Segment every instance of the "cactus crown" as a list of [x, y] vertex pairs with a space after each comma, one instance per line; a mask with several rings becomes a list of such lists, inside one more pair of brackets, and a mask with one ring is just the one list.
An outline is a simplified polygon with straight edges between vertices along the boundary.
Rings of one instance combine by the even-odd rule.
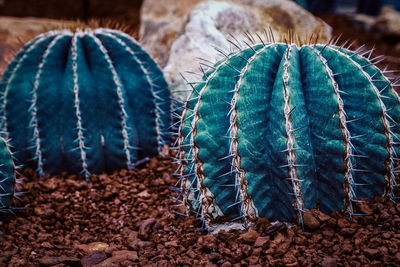
[[11, 201], [14, 195], [16, 178], [15, 180], [15, 168], [14, 163], [12, 158], [12, 154], [5, 139], [0, 137], [0, 213], [11, 212]]
[[294, 44], [263, 42], [229, 54], [221, 52], [224, 58], [204, 73], [203, 80], [193, 83], [193, 92], [182, 115], [179, 142], [180, 149], [179, 153], [181, 184], [184, 205], [196, 212], [207, 225], [214, 219], [222, 216], [246, 221], [261, 217], [287, 221], [297, 218], [302, 224], [302, 213], [308, 209], [317, 208], [326, 213], [336, 210], [342, 210], [353, 216], [352, 203], [362, 198], [371, 198], [378, 195], [384, 195], [394, 199], [397, 185], [396, 176], [398, 161], [400, 134], [400, 118], [399, 97], [393, 89], [396, 84], [385, 77], [385, 72], [374, 66], [382, 57], [370, 59], [371, 52], [360, 49], [352, 51], [344, 46], [315, 44], [298, 46]]
[[171, 123], [169, 90], [161, 71], [150, 57], [133, 38], [119, 31], [101, 28], [93, 30], [89, 29], [72, 32], [68, 30], [52, 31], [39, 35], [25, 45], [10, 64], [4, 74], [0, 85], [1, 99], [0, 104], [1, 128], [11, 140], [17, 160], [28, 166], [34, 162], [40, 174], [49, 173], [59, 173], [65, 171], [76, 173], [83, 172], [88, 178], [91, 173], [111, 171], [117, 168], [131, 168], [134, 162], [141, 158], [155, 155], [169, 139], [168, 129]]

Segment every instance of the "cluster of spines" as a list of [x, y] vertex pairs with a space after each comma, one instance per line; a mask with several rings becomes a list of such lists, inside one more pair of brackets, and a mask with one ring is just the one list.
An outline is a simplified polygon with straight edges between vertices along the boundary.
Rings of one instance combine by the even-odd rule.
[[77, 47], [77, 39], [79, 36], [88, 35], [96, 42], [107, 61], [110, 71], [113, 76], [113, 80], [117, 89], [118, 101], [120, 108], [120, 115], [126, 165], [127, 168], [132, 168], [138, 152], [141, 148], [137, 144], [130, 144], [129, 132], [137, 137], [136, 129], [131, 129], [127, 124], [128, 115], [125, 108], [125, 101], [121, 87], [121, 83], [111, 60], [106, 49], [100, 40], [96, 35], [105, 36], [117, 41], [130, 55], [139, 65], [149, 86], [155, 109], [155, 124], [157, 135], [157, 147], [159, 152], [169, 141], [169, 131], [170, 121], [166, 121], [165, 117], [169, 116], [170, 102], [170, 96], [165, 97], [166, 85], [165, 81], [159, 81], [158, 73], [154, 73], [151, 66], [146, 66], [146, 62], [142, 61], [142, 57], [146, 57], [145, 52], [135, 51], [122, 39], [125, 38], [134, 42], [134, 46], [140, 47], [131, 37], [121, 32], [108, 29], [99, 29], [93, 30], [76, 30], [75, 34], [67, 30], [59, 31], [53, 31], [39, 35], [31, 41], [27, 43], [23, 49], [16, 55], [14, 59], [9, 65], [10, 71], [3, 76], [1, 101], [2, 105], [1, 114], [2, 121], [1, 128], [6, 133], [6, 137], [9, 137], [8, 130], [8, 118], [6, 114], [7, 99], [10, 82], [13, 80], [23, 61], [28, 57], [29, 52], [46, 41], [47, 43], [48, 38], [53, 38], [42, 56], [34, 82], [32, 82], [32, 89], [31, 106], [29, 110], [31, 117], [30, 126], [33, 130], [31, 144], [27, 149], [32, 150], [34, 155], [32, 161], [37, 162], [37, 170], [43, 177], [45, 173], [43, 162], [43, 157], [41, 147], [41, 140], [38, 121], [37, 110], [37, 90], [39, 86], [39, 80], [42, 74], [42, 70], [47, 58], [56, 42], [65, 36], [72, 37], [71, 51], [72, 57], [73, 86], [74, 100], [74, 104], [76, 123], [77, 139], [73, 142], [78, 145], [74, 150], [80, 151], [81, 171], [88, 180], [90, 173], [87, 158], [87, 150], [91, 148], [87, 145], [86, 136], [86, 131], [83, 125], [81, 108], [83, 104], [79, 98], [79, 88], [78, 83], [79, 77], [77, 67], [78, 58]]
[[13, 210], [17, 208], [12, 206], [13, 199], [19, 199], [20, 192], [17, 192], [16, 187], [19, 182], [16, 178], [16, 167], [14, 164], [12, 153], [9, 148], [9, 144], [7, 140], [0, 137], [0, 160], [1, 158], [0, 167], [0, 213], [13, 213]]
[[[88, 168], [86, 150], [88, 147], [85, 146], [84, 133], [84, 129], [82, 125], [82, 115], [80, 110], [79, 89], [78, 82], [77, 59], [78, 55], [77, 50], [77, 35], [75, 35], [72, 40], [71, 48], [72, 50], [72, 62], [73, 80], [74, 84], [73, 88], [74, 96], [74, 105], [76, 117], [77, 122], [76, 129], [78, 133], [77, 141], [79, 146], [80, 158], [82, 162], [82, 170], [81, 172], [85, 175], [86, 179], [89, 179], [90, 175]], [[39, 168], [39, 173], [43, 174]], [[38, 164], [40, 167], [39, 163]]]
[[[201, 171], [201, 166], [196, 170], [196, 163], [200, 162], [196, 152], [195, 153], [196, 146], [194, 146], [195, 120], [198, 116], [197, 112], [201, 98], [202, 91], [208, 84], [210, 80], [224, 64], [227, 64], [229, 56], [217, 47], [215, 47], [216, 51], [223, 56], [222, 62], [217, 63], [213, 63], [205, 59], [199, 58], [201, 60], [200, 67], [204, 81], [189, 82], [182, 76], [190, 87], [191, 93], [184, 105], [178, 132], [179, 136], [177, 142], [178, 153], [175, 161], [180, 164], [175, 174], [179, 177], [176, 187], [177, 189], [180, 193], [178, 199], [179, 205], [185, 206], [186, 215], [190, 212], [194, 212], [201, 221], [205, 230], [209, 227], [208, 222], [212, 219], [208, 213], [209, 208], [216, 207], [214, 196], [207, 198], [202, 194], [207, 190], [202, 181], [198, 179], [198, 174], [196, 171]], [[232, 166], [230, 171], [224, 175], [238, 174], [234, 184], [228, 185], [236, 188], [236, 196], [234, 205], [240, 205], [244, 208], [244, 202], [241, 194], [240, 171], [236, 167], [236, 158], [232, 156], [233, 151], [225, 158], [232, 158]], [[234, 140], [235, 128], [233, 124], [236, 118], [232, 108], [230, 111], [230, 120], [232, 123], [226, 137]], [[247, 224], [247, 216], [242, 211], [241, 216], [233, 220], [239, 220], [243, 219], [245, 224]], [[233, 55], [238, 55], [242, 48], [230, 40], [227, 40], [240, 49]], [[231, 151], [235, 149], [235, 145], [232, 141], [230, 147]], [[204, 85], [199, 91], [196, 85]], [[195, 104], [194, 108], [189, 107], [189, 103]], [[237, 71], [239, 76], [241, 73], [232, 66], [230, 67]], [[234, 97], [231, 103], [227, 102], [228, 105], [234, 104]], [[188, 126], [187, 119], [193, 120]], [[204, 67], [209, 68], [208, 72], [204, 71]], [[190, 194], [192, 199], [189, 200]], [[253, 48], [249, 45], [252, 50]]]
[[287, 139], [286, 141], [287, 145], [286, 154], [288, 165], [283, 167], [288, 168], [289, 178], [292, 184], [294, 198], [295, 200], [293, 205], [294, 209], [298, 211], [298, 217], [300, 222], [302, 222], [302, 212], [304, 209], [304, 204], [302, 199], [301, 192], [298, 175], [296, 169], [300, 165], [296, 164], [295, 145], [294, 128], [292, 124], [290, 116], [293, 109], [290, 104], [290, 88], [288, 84], [289, 78], [289, 59], [291, 52], [292, 46], [289, 46], [284, 56], [285, 63], [283, 64], [284, 68], [283, 78], [284, 92], [284, 111], [285, 123], [286, 135]]
[[[173, 106], [172, 102], [173, 100], [169, 93], [167, 96], [163, 95], [168, 89], [164, 80], [160, 81], [162, 78], [159, 74], [152, 71], [150, 66], [146, 66], [146, 62], [141, 59], [140, 55], [148, 54], [142, 47], [143, 52], [134, 52], [132, 48], [128, 46], [126, 42], [116, 37], [117, 34], [129, 39], [134, 42], [136, 46], [140, 47], [140, 44], [138, 43], [128, 35], [120, 31], [105, 29], [99, 29], [95, 32], [100, 32], [104, 35], [114, 39], [127, 50], [132, 57], [139, 65], [141, 70], [144, 74], [146, 81], [149, 85], [151, 94], [153, 97], [153, 102], [155, 109], [155, 120], [157, 136], [157, 145], [158, 151], [161, 151], [164, 146], [169, 144], [170, 140], [170, 127], [171, 119], [166, 120], [165, 117], [170, 117], [169, 111]], [[122, 106], [124, 100], [121, 97], [120, 102]], [[141, 149], [141, 148], [130, 146], [134, 149]], [[160, 76], [157, 77], [151, 77], [156, 74]], [[125, 112], [123, 116], [127, 116]]]
[[347, 211], [349, 214], [353, 214], [352, 202], [355, 194], [353, 188], [354, 181], [353, 180], [352, 173], [353, 167], [351, 159], [353, 152], [352, 138], [347, 126], [347, 118], [346, 114], [344, 110], [344, 105], [343, 100], [341, 96], [344, 92], [340, 91], [337, 83], [334, 78], [334, 75], [332, 71], [329, 67], [326, 59], [319, 52], [319, 57], [323, 63], [329, 75], [330, 79], [335, 91], [336, 96], [338, 100], [338, 112], [340, 127], [343, 137], [343, 142], [345, 147], [346, 155], [344, 159], [344, 167], [345, 165], [344, 176], [345, 182], [344, 184], [345, 188], [345, 192], [347, 192], [347, 197], [346, 201]]
[[[222, 61], [215, 63], [203, 58], [198, 58], [200, 61], [200, 71], [202, 72], [197, 74], [204, 79], [200, 81], [189, 81], [181, 74], [182, 77], [191, 89], [184, 90], [191, 92], [186, 102], [182, 103], [182, 113], [179, 117], [180, 121], [176, 143], [173, 149], [178, 149], [178, 153], [174, 161], [180, 165], [174, 174], [180, 178], [175, 187], [179, 194], [176, 200], [178, 202], [177, 206], [185, 206], [185, 214], [179, 214], [185, 216], [192, 212], [201, 220], [204, 229], [208, 229], [210, 220], [213, 220], [208, 213], [209, 208], [218, 209], [214, 197], [205, 197], [203, 193], [207, 191], [201, 179], [199, 181], [197, 171], [201, 170], [201, 166], [196, 170], [196, 162], [200, 162], [200, 160], [195, 152], [194, 139], [196, 129], [194, 120], [199, 117], [197, 112], [201, 98], [202, 90], [206, 88], [210, 80], [222, 66], [227, 65], [237, 72], [238, 83], [239, 85], [243, 73], [227, 63], [230, 57], [239, 55], [243, 48], [238, 40], [231, 34], [232, 40], [226, 40], [238, 50], [227, 53], [216, 47], [213, 48], [221, 55]], [[235, 108], [236, 94], [239, 86], [235, 86], [234, 95], [231, 102], [224, 103], [231, 106], [229, 113], [230, 126], [225, 138], [231, 139], [230, 148], [230, 154], [221, 159], [232, 158], [231, 170], [223, 175], [230, 175], [235, 173], [236, 177], [234, 184], [224, 185], [234, 187], [236, 190], [235, 202], [230, 206], [236, 205], [240, 206], [241, 210], [239, 217], [233, 219], [232, 221], [242, 220], [246, 228], [248, 225], [247, 219], [257, 217], [257, 211], [252, 203], [250, 198], [246, 197], [246, 193], [247, 182], [242, 179], [242, 171], [239, 167], [240, 156], [235, 152], [237, 149], [237, 116]], [[255, 52], [254, 58], [257, 53], [249, 43], [256, 44], [253, 36], [246, 32], [249, 42], [243, 41], [244, 44]], [[275, 41], [271, 28], [269, 32], [265, 31], [266, 39], [274, 43]], [[267, 45], [258, 34], [257, 36], [265, 47]], [[190, 125], [187, 125], [187, 119], [191, 120]], [[217, 210], [217, 214], [223, 215], [219, 210]], [[199, 85], [204, 87], [199, 89]], [[246, 58], [241, 59], [248, 61]], [[204, 71], [205, 67], [208, 71]], [[247, 209], [248, 212], [243, 212]], [[196, 106], [192, 108], [193, 104]]]
[[[326, 59], [321, 55], [325, 49], [335, 47], [335, 50], [344, 55], [354, 63], [370, 81], [382, 107], [382, 117], [387, 143], [388, 158], [385, 163], [387, 171], [385, 176], [386, 184], [384, 195], [393, 200], [397, 199], [394, 190], [399, 187], [396, 177], [399, 168], [395, 163], [398, 159], [395, 147], [400, 143], [393, 140], [400, 140], [392, 131], [393, 127], [397, 126], [398, 122], [389, 115], [383, 100], [386, 96], [381, 93], [386, 89], [390, 89], [399, 102], [398, 94], [392, 89], [399, 86], [399, 80], [391, 81], [383, 75], [394, 71], [388, 71], [387, 67], [381, 72], [375, 65], [383, 61], [383, 55], [370, 59], [374, 49], [366, 50], [363, 45], [354, 51], [349, 50], [353, 43], [347, 46], [348, 41], [337, 47], [340, 36], [335, 39], [331, 39], [325, 46], [317, 43], [318, 37], [312, 42], [313, 35], [307, 45], [317, 52], [329, 75], [338, 100], [338, 114], [346, 152], [344, 160], [345, 166], [345, 175], [344, 189], [346, 194], [345, 205], [345, 211], [349, 216], [358, 215], [353, 212], [352, 202], [361, 202], [356, 196], [354, 186], [363, 186], [354, 182], [351, 172], [362, 172], [367, 170], [358, 169], [353, 166], [353, 159], [359, 157], [369, 157], [365, 155], [357, 155], [352, 141], [362, 136], [351, 136], [347, 125], [359, 119], [349, 119], [344, 109], [344, 105], [340, 95], [346, 93], [340, 90], [334, 78], [342, 73], [333, 73], [327, 64], [331, 59]], [[184, 105], [177, 142], [178, 154], [175, 161], [180, 164], [175, 174], [179, 177], [180, 188], [176, 188], [180, 192], [177, 203], [186, 207], [186, 211], [193, 211], [202, 221], [206, 228], [211, 219], [209, 209], [215, 205], [215, 198], [206, 191], [201, 178], [201, 162], [196, 153], [196, 146], [194, 138], [196, 134], [196, 116], [203, 89], [207, 86], [209, 79], [217, 72], [219, 67], [226, 65], [231, 67], [237, 74], [238, 85], [247, 66], [240, 71], [228, 63], [230, 58], [239, 54], [243, 49], [237, 39], [227, 40], [238, 50], [225, 53], [216, 47], [223, 59], [215, 64], [202, 59], [205, 63], [201, 63], [200, 69], [203, 80], [196, 82], [187, 82], [191, 89], [192, 93]], [[229, 154], [224, 158], [232, 158], [231, 171], [225, 175], [235, 174], [236, 178], [235, 185], [237, 193], [235, 205], [240, 205], [241, 216], [234, 219], [240, 219], [247, 227], [247, 218], [252, 220], [257, 216], [257, 212], [246, 192], [247, 182], [242, 177], [243, 171], [240, 167], [240, 156], [237, 152], [236, 95], [239, 91], [236, 85], [231, 103], [227, 102], [231, 107], [228, 114], [230, 125], [226, 138], [230, 140]], [[292, 185], [292, 193], [294, 198], [293, 205], [297, 212], [298, 221], [302, 224], [302, 213], [305, 212], [298, 178], [296, 174], [296, 165], [293, 150], [302, 148], [294, 148], [291, 140], [295, 131], [290, 122], [290, 115], [295, 107], [290, 107], [289, 102], [290, 89], [285, 82], [285, 110], [284, 114], [286, 122], [287, 138], [287, 148], [284, 152], [289, 160], [288, 165], [279, 167], [288, 168]], [[246, 46], [254, 51], [254, 57], [260, 52], [253, 48], [259, 44], [251, 34], [246, 34], [250, 43], [243, 41]], [[263, 47], [276, 43], [271, 31], [266, 33], [267, 42], [257, 35]], [[285, 40], [287, 48], [286, 59], [290, 56], [290, 44], [296, 42], [303, 46], [300, 39], [295, 39], [293, 34], [289, 33], [289, 43]], [[370, 63], [362, 65], [351, 58], [355, 56], [360, 56]], [[383, 81], [389, 83], [382, 88], [377, 89], [375, 82]], [[364, 70], [368, 67], [374, 68], [375, 73], [371, 75]], [[381, 75], [380, 79], [373, 79], [377, 74]], [[252, 59], [241, 58], [249, 63]], [[208, 72], [204, 71], [203, 66], [208, 67]], [[191, 121], [189, 126], [187, 120]], [[190, 194], [192, 199], [189, 201]]]

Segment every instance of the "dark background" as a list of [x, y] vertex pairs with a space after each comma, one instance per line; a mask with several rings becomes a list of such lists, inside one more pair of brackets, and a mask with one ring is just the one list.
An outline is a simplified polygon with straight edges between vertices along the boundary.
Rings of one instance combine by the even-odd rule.
[[[105, 20], [99, 26], [115, 25], [113, 22], [121, 23], [123, 27], [117, 27], [137, 37], [140, 21], [140, 10], [143, 0], [71, 0], [67, 1], [53, 0], [0, 0], [0, 16], [29, 17], [40, 17], [58, 19], [79, 20], [86, 21], [89, 19]], [[342, 39], [357, 40], [356, 45], [365, 44], [369, 47], [375, 46], [377, 51], [383, 54], [394, 57], [394, 62], [390, 62], [390, 57], [388, 57], [389, 63], [393, 63], [398, 68], [400, 68], [400, 60], [398, 56], [400, 52], [400, 40], [397, 38], [382, 36], [375, 31], [371, 31], [367, 32], [362, 29], [356, 27], [348, 14], [358, 12], [373, 15], [377, 15], [380, 11], [383, 5], [391, 5], [400, 11], [400, 0], [293, 0], [315, 14], [320, 17], [333, 27], [333, 35], [343, 34]], [[176, 0], [178, 5], [180, 0]]]
[[[27, 17], [36, 17], [58, 19], [89, 21], [89, 18], [107, 22], [99, 24], [106, 27], [108, 22], [114, 26], [113, 22], [121, 23], [123, 27], [116, 27], [129, 31], [132, 35], [137, 36], [140, 22], [140, 10], [143, 0], [70, 0], [66, 1], [54, 0], [0, 0], [0, 16]], [[390, 5], [400, 10], [400, 0], [293, 0], [318, 16], [320, 16], [328, 22], [334, 29], [335, 33], [346, 32], [350, 29], [351, 31], [355, 30], [347, 23], [350, 18], [341, 16], [327, 17], [326, 14], [361, 13], [372, 15], [378, 15], [383, 5]], [[181, 0], [176, 0], [177, 4]], [[354, 37], [349, 39], [355, 39]]]
[[0, 16], [31, 17], [42, 17], [58, 19], [77, 19], [85, 21], [90, 18], [113, 19], [129, 24], [132, 28], [139, 25], [140, 19], [140, 8], [143, 0], [71, 0], [67, 1], [53, 0], [0, 0]]
[[[59, 19], [74, 19], [87, 20], [90, 18], [109, 18], [114, 19], [131, 24], [131, 26], [135, 26], [139, 25], [140, 8], [143, 0], [71, 0], [67, 1], [51, 0], [0, 0], [0, 15], [7, 16], [24, 17], [28, 16], [37, 17], [43, 17]], [[400, 8], [400, 0], [293, 0], [303, 6], [313, 13], [321, 14], [339, 12], [339, 13], [348, 12], [354, 12], [365, 13], [371, 15], [377, 15], [383, 5], [391, 5]]]

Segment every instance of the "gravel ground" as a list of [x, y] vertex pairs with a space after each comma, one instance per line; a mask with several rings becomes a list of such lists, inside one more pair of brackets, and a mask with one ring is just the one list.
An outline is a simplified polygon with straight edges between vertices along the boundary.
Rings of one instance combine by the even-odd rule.
[[391, 266], [400, 265], [400, 204], [377, 198], [368, 205], [357, 206], [358, 211], [369, 215], [355, 217], [350, 220], [337, 212], [329, 216], [316, 211], [305, 216], [305, 230], [297, 226], [288, 227], [282, 223], [271, 223], [266, 219], [261, 219], [248, 232], [242, 231], [221, 232], [215, 235], [198, 230], [202, 225], [192, 217], [182, 218], [174, 212], [173, 187], [177, 180], [171, 176], [174, 166], [168, 158], [154, 158], [139, 170], [132, 171], [122, 170], [113, 174], [93, 176], [91, 183], [86, 183], [83, 178], [75, 175], [63, 175], [50, 177], [45, 180], [39, 180], [35, 172], [26, 169], [21, 176], [25, 181], [22, 185], [22, 191], [28, 191], [19, 204], [25, 204], [26, 208], [16, 211], [16, 216], [10, 215], [3, 217], [0, 226], [0, 266], [147, 266], [205, 265], [210, 266], [302, 266], [322, 264], [322, 266]]

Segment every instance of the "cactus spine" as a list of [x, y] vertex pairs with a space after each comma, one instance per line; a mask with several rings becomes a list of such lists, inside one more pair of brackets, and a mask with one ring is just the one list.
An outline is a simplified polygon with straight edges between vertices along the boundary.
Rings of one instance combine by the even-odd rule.
[[341, 209], [350, 215], [354, 215], [352, 204], [360, 199], [383, 195], [394, 199], [398, 184], [396, 177], [398, 162], [400, 131], [400, 118], [399, 97], [393, 89], [397, 84], [390, 82], [374, 64], [382, 58], [370, 59], [371, 53], [359, 49], [355, 51], [334, 44], [322, 45], [318, 44], [298, 46], [272, 42], [267, 44], [263, 42], [230, 54], [204, 74], [203, 80], [197, 83], [182, 115], [179, 140], [180, 150], [178, 158], [182, 163], [179, 170], [184, 204], [195, 212], [208, 224], [214, 219], [222, 216], [241, 220], [246, 223], [260, 217], [282, 220], [291, 220], [295, 218], [302, 224], [302, 215], [305, 210], [317, 208], [326, 213]]
[[11, 211], [11, 201], [14, 195], [16, 178], [15, 180], [15, 168], [11, 152], [8, 147], [7, 141], [0, 137], [0, 213], [6, 213]]
[[118, 168], [131, 168], [136, 160], [155, 155], [169, 140], [169, 128], [171, 123], [170, 98], [168, 87], [161, 71], [150, 57], [133, 38], [119, 31], [101, 28], [94, 30], [78, 30], [74, 33], [68, 30], [48, 32], [40, 35], [25, 45], [8, 67], [2, 78], [0, 89], [2, 94], [0, 114], [2, 130], [7, 133], [16, 152], [15, 156], [22, 163], [29, 166], [34, 162], [40, 175], [64, 172], [83, 173], [87, 178], [92, 173], [114, 170]]

